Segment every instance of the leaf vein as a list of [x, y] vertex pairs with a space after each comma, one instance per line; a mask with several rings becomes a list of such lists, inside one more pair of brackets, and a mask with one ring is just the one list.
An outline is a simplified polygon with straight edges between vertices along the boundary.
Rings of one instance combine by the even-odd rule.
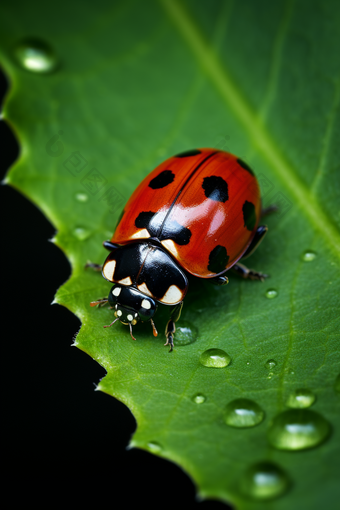
[[267, 116], [267, 115], [275, 96], [275, 91], [277, 87], [279, 73], [282, 62], [282, 54], [284, 42], [288, 32], [289, 22], [292, 16], [293, 6], [295, 2], [294, 0], [287, 0], [281, 22], [278, 28], [277, 35], [273, 45], [272, 62], [267, 89], [265, 95], [265, 99], [258, 115], [259, 121], [263, 124]]
[[338, 80], [336, 85], [333, 102], [329, 116], [325, 133], [324, 137], [322, 141], [322, 151], [321, 151], [319, 164], [313, 181], [311, 187], [311, 194], [315, 197], [319, 188], [319, 183], [321, 179], [325, 173], [326, 165], [327, 158], [330, 150], [332, 134], [334, 126], [335, 121], [338, 117], [338, 112], [340, 101], [340, 80]]
[[255, 113], [237, 88], [213, 49], [207, 42], [190, 16], [177, 0], [159, 0], [186, 42], [208, 78], [220, 93], [224, 101], [247, 131], [254, 144], [271, 166], [286, 189], [294, 198], [301, 211], [307, 216], [311, 224], [319, 231], [335, 254], [340, 258], [340, 234], [338, 230], [324, 211], [317, 200], [306, 187], [300, 178], [296, 174], [295, 170], [284, 156], [268, 131], [259, 121]]

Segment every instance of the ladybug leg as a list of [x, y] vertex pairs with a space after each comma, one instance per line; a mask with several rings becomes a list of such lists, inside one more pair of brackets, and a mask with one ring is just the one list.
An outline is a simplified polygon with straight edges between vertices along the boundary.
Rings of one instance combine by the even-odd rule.
[[107, 298], [101, 298], [96, 301], [91, 302], [90, 305], [92, 307], [96, 306], [97, 305], [99, 306], [97, 307], [105, 306], [103, 305], [107, 304], [108, 300]]
[[[242, 257], [242, 261], [243, 260], [251, 255], [257, 248], [262, 241], [264, 237], [268, 230], [268, 227], [265, 225], [260, 225], [257, 230], [253, 239]], [[242, 278], [247, 279], [258, 280], [263, 281], [268, 275], [248, 269], [242, 264], [239, 263], [234, 265], [232, 269], [238, 274], [242, 276]], [[276, 211], [279, 209], [276, 205], [271, 205], [261, 211], [261, 217]]]
[[104, 249], [105, 247], [108, 251], [112, 251], [118, 248], [118, 245], [114, 244], [109, 241], [104, 241], [103, 243]]
[[102, 265], [100, 265], [95, 263], [87, 262], [85, 265], [85, 269], [90, 267], [91, 268], [95, 271], [102, 271]]
[[165, 346], [169, 344], [170, 348], [169, 352], [173, 351], [174, 344], [173, 339], [174, 341], [174, 335], [176, 330], [175, 323], [179, 320], [181, 313], [183, 305], [183, 301], [182, 301], [174, 308], [171, 315], [166, 327], [165, 333], [167, 342], [166, 340]]
[[225, 276], [222, 275], [211, 278], [210, 280], [214, 285], [221, 286], [225, 285], [229, 283], [228, 277], [226, 276]]
[[263, 239], [268, 230], [268, 226], [262, 225], [258, 227], [254, 237], [252, 241], [243, 256], [242, 255], [242, 260], [250, 256], [256, 249], [259, 245]]
[[266, 208], [261, 210], [261, 218], [267, 215], [277, 211], [279, 210], [278, 206], [277, 206], [273, 204], [272, 205]]
[[175, 330], [176, 332], [175, 322], [170, 319], [167, 324], [166, 329], [166, 342], [164, 345], [164, 346], [168, 345], [171, 347], [170, 348], [169, 352], [173, 351], [174, 344], [173, 341]]
[[234, 272], [238, 274], [244, 279], [256, 280], [263, 281], [268, 277], [268, 275], [255, 271], [249, 269], [245, 266], [243, 264], [237, 263], [232, 268]]
[[[264, 281], [268, 275], [248, 269], [247, 267], [240, 263], [236, 263], [232, 268], [234, 272], [238, 274], [244, 279]], [[262, 225], [258, 227], [254, 237], [251, 243], [242, 258], [242, 260], [250, 256], [256, 249], [259, 245], [263, 239], [268, 230], [268, 226]], [[271, 207], [276, 207], [275, 205]]]

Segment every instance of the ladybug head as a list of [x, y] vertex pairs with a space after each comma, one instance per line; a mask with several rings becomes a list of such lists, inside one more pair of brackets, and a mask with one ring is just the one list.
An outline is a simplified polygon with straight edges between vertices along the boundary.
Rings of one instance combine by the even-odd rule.
[[131, 337], [134, 339], [132, 332], [132, 326], [136, 324], [139, 320], [144, 321], [150, 320], [153, 328], [154, 335], [157, 336], [157, 332], [152, 319], [157, 309], [157, 305], [153, 299], [134, 288], [125, 286], [116, 285], [111, 288], [108, 298], [108, 301], [115, 312], [116, 319], [111, 325], [118, 320], [125, 325], [129, 325]]

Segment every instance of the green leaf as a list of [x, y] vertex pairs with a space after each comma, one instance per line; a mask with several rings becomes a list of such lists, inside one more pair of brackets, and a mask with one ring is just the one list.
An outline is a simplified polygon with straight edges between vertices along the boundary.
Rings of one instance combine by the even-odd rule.
[[[72, 278], [57, 292], [56, 301], [77, 314], [83, 325], [75, 343], [107, 369], [107, 375], [99, 384], [99, 389], [126, 403], [136, 417], [138, 426], [131, 444], [178, 463], [193, 479], [200, 495], [232, 502], [240, 509], [318, 508], [321, 503], [332, 509], [339, 496], [339, 257], [340, 253], [339, 118], [340, 87], [338, 30], [340, 15], [338, 2], [305, 1], [183, 2], [167, 0], [156, 2], [109, 2], [96, 5], [60, 1], [52, 17], [45, 3], [33, 2], [21, 5], [19, 15], [14, 2], [2, 7], [0, 38], [3, 65], [13, 84], [2, 112], [20, 139], [21, 155], [6, 180], [37, 204], [58, 229], [55, 243], [66, 253], [72, 265]], [[149, 324], [136, 325], [134, 343], [123, 325], [102, 329], [113, 320], [111, 310], [89, 308], [90, 301], [107, 295], [110, 286], [97, 274], [83, 268], [88, 259], [101, 264], [106, 255], [101, 241], [111, 238], [121, 207], [144, 176], [164, 159], [188, 148], [216, 146], [241, 156], [257, 172], [266, 206], [276, 202], [280, 211], [268, 218], [269, 234], [248, 263], [271, 276], [265, 283], [242, 281], [232, 275], [227, 288], [212, 288], [207, 281], [192, 281], [179, 325], [175, 350], [170, 355], [161, 336], [154, 338]], [[210, 349], [222, 349], [232, 360], [221, 368], [206, 367], [200, 356]], [[160, 332], [164, 331], [168, 311], [159, 312], [156, 323]], [[240, 418], [234, 408], [246, 409], [246, 428], [239, 428]]]

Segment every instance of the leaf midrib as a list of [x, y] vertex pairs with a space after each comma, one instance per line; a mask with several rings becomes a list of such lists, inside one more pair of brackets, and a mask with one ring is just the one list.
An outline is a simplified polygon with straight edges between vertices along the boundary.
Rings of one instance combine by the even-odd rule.
[[193, 20], [177, 0], [159, 0], [168, 15], [180, 33], [209, 79], [217, 89], [226, 103], [248, 132], [253, 143], [261, 152], [285, 187], [294, 198], [301, 210], [308, 218], [311, 223], [320, 233], [338, 258], [340, 254], [340, 234], [328, 216], [322, 209], [317, 199], [298, 177], [294, 169], [283, 156], [273, 139], [263, 125], [258, 117], [235, 87], [219, 59], [212, 48], [206, 43], [203, 36]]

